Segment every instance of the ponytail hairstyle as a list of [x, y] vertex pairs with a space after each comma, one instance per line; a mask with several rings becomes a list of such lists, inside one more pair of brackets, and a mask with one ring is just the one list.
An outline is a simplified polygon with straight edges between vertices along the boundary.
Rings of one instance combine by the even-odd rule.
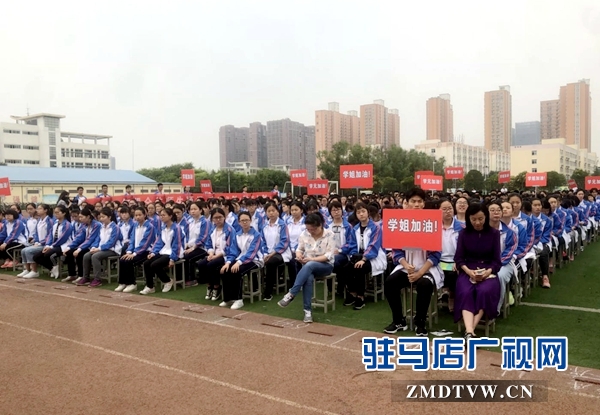
[[172, 208], [168, 208], [166, 207], [162, 210], [171, 217], [171, 221], [175, 223], [177, 223], [177, 218]]
[[102, 214], [110, 218], [112, 222], [117, 222], [116, 217], [114, 210], [106, 206], [100, 210], [99, 214]]
[[54, 208], [57, 209], [63, 213], [64, 215], [64, 220], [71, 222], [70, 221], [70, 216], [68, 208], [64, 205], [58, 205]]

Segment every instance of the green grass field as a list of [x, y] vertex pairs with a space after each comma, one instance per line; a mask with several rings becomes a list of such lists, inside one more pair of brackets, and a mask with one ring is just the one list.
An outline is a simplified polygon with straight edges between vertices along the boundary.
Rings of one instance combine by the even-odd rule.
[[[495, 337], [512, 336], [568, 336], [570, 345], [569, 356], [570, 364], [596, 368], [600, 368], [599, 352], [600, 348], [600, 336], [595, 335], [600, 329], [600, 313], [520, 305], [511, 307], [508, 319], [498, 318], [496, 324], [496, 332], [490, 335]], [[522, 301], [533, 303], [591, 308], [600, 310], [600, 280], [594, 259], [600, 255], [600, 243], [594, 243], [566, 267], [557, 270], [551, 278], [552, 287], [549, 291], [536, 286], [530, 296]], [[313, 317], [316, 322], [378, 332], [391, 322], [391, 314], [386, 301], [375, 303], [369, 300], [365, 308], [357, 312], [350, 307], [343, 307], [342, 299], [338, 298], [335, 310], [324, 314], [322, 309], [313, 310]], [[248, 311], [284, 318], [299, 319], [303, 318], [302, 303], [300, 296], [287, 309], [280, 308], [276, 303], [284, 294], [279, 294], [271, 302], [255, 301], [252, 305], [247, 299], [241, 312]], [[152, 297], [178, 300], [193, 303], [216, 305], [218, 303], [204, 299], [205, 285], [166, 293], [156, 293]], [[457, 327], [447, 310], [440, 310], [438, 324], [434, 325], [433, 331], [443, 329], [457, 334]], [[111, 290], [116, 287], [116, 283], [103, 285], [102, 289]], [[407, 330], [400, 335], [412, 335]]]

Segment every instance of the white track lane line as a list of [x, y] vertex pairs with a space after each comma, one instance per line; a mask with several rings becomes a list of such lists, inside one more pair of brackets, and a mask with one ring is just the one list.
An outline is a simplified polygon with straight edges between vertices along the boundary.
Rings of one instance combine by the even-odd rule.
[[530, 306], [534, 307], [547, 308], [567, 310], [576, 311], [580, 311], [596, 313], [600, 313], [600, 309], [588, 308], [572, 306], [554, 305], [550, 304], [536, 303], [525, 302], [521, 302], [520, 305]]

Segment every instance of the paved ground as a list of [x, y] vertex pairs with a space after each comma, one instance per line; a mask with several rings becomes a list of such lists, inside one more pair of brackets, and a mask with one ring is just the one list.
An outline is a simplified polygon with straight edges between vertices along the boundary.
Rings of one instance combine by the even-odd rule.
[[[573, 367], [567, 372], [504, 372], [499, 368], [500, 354], [479, 351], [477, 372], [415, 372], [403, 370], [387, 373], [366, 373], [361, 362], [361, 338], [372, 333], [319, 324], [308, 325], [296, 320], [279, 320], [270, 316], [153, 298], [44, 281], [24, 281], [2, 274], [0, 281], [0, 377], [0, 414], [43, 414], [235, 414], [422, 414], [426, 411], [443, 411], [447, 414], [595, 414], [600, 404], [600, 371]], [[502, 403], [469, 404], [395, 403], [391, 401], [391, 379], [544, 379], [550, 382], [549, 402], [532, 404]]]

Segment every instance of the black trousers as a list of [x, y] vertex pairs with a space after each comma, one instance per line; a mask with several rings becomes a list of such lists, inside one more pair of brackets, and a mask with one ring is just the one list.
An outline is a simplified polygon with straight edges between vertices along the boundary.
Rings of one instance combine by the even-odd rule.
[[444, 287], [448, 288], [448, 290], [452, 293], [454, 293], [456, 289], [456, 282], [458, 277], [458, 273], [455, 271], [443, 271], [444, 273]]
[[199, 273], [198, 278], [200, 280], [207, 280], [210, 287], [219, 286], [221, 277], [220, 270], [225, 263], [225, 259], [222, 255], [221, 257], [209, 261], [205, 258], [200, 260], [196, 265]]
[[83, 249], [78, 253], [77, 258], [73, 256], [74, 251], [70, 250], [65, 254], [66, 260], [65, 259], [68, 269], [68, 276], [74, 276], [83, 277], [83, 259], [84, 255], [88, 253], [90, 249]]
[[549, 259], [550, 251], [547, 245], [545, 244], [543, 245], [543, 249], [539, 254], [539, 263], [542, 275], [546, 275], [547, 276], [549, 272]]
[[165, 269], [169, 264], [170, 259], [169, 255], [158, 255], [146, 260], [143, 264], [146, 281], [146, 286], [149, 288], [154, 288], [154, 280], [155, 276], [159, 278], [161, 282], [166, 283], [170, 281], [170, 278], [167, 273]]
[[185, 262], [184, 261], [185, 277], [186, 281], [192, 281], [196, 279], [196, 265], [199, 260], [207, 256], [207, 252], [203, 249], [198, 247], [192, 251], [188, 253], [184, 254], [184, 258]]
[[58, 247], [53, 247], [49, 250], [45, 252], [46, 253], [41, 252], [37, 254], [33, 257], [34, 262], [47, 269], [50, 271], [55, 264], [55, 259], [53, 260], [53, 256], [62, 256], [62, 249], [59, 245]]
[[278, 277], [277, 272], [280, 265], [284, 264], [283, 258], [280, 254], [276, 253], [265, 263], [266, 275], [265, 288], [264, 292], [264, 296], [267, 297], [271, 296], [273, 291], [274, 286]]
[[136, 284], [135, 273], [135, 267], [141, 265], [146, 261], [149, 254], [148, 252], [144, 252], [136, 255], [133, 259], [129, 260], [119, 259], [119, 275], [118, 280], [119, 284], [131, 285]]
[[[410, 286], [407, 273], [403, 270], [398, 270], [387, 277], [384, 284], [386, 297], [392, 313], [394, 323], [398, 324], [406, 317], [403, 315], [401, 290]], [[417, 292], [416, 307], [416, 314], [414, 319], [416, 327], [422, 327], [425, 323], [431, 298], [434, 288], [433, 278], [430, 274], [426, 274], [414, 283]]]
[[365, 292], [365, 276], [372, 271], [371, 261], [366, 260], [361, 268], [354, 268], [354, 264], [351, 260], [345, 268], [344, 275], [346, 282], [347, 290], [352, 293], [356, 293], [356, 296], [363, 297]]
[[[346, 278], [345, 276], [347, 272], [346, 268], [349, 262], [348, 256], [341, 254], [336, 254], [335, 256], [334, 265], [332, 273], [336, 274], [337, 292], [339, 295], [343, 295], [345, 284], [346, 286]], [[328, 288], [331, 292], [332, 289], [331, 280], [327, 280]]]
[[7, 252], [11, 249], [13, 249], [24, 246], [21, 243], [14, 241], [7, 244], [4, 250], [0, 251], [0, 259], [11, 260], [13, 260], [11, 253]]
[[243, 281], [243, 275], [258, 267], [252, 261], [250, 263], [240, 265], [238, 272], [234, 273], [231, 272], [231, 267], [228, 272], [221, 274], [221, 278], [223, 289], [223, 298], [225, 302], [238, 300], [242, 299]]
[[294, 285], [297, 274], [298, 273], [299, 265], [295, 258], [295, 253], [294, 253], [291, 260], [287, 263], [288, 276], [289, 280], [288, 283], [290, 288]]

